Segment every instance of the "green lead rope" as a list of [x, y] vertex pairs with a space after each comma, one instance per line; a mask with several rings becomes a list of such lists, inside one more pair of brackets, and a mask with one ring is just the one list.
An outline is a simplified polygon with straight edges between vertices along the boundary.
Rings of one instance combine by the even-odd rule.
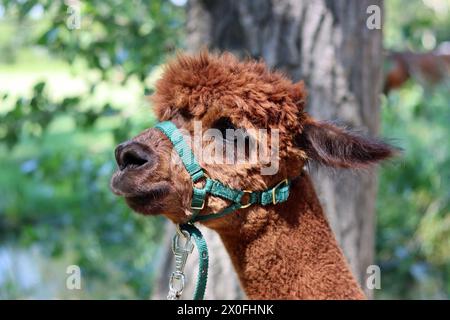
[[[156, 128], [166, 135], [177, 152], [185, 168], [191, 177], [193, 190], [191, 204], [192, 217], [187, 224], [180, 225], [180, 229], [186, 231], [195, 242], [200, 257], [199, 264], [199, 270], [196, 289], [194, 296], [195, 301], [203, 299], [206, 287], [208, 271], [208, 253], [207, 246], [202, 234], [192, 223], [201, 221], [205, 221], [222, 217], [239, 209], [246, 208], [254, 204], [265, 205], [273, 205], [287, 200], [289, 196], [289, 192], [291, 183], [289, 179], [283, 180], [273, 187], [267, 190], [261, 191], [246, 191], [234, 189], [227, 186], [216, 180], [211, 179], [205, 175], [204, 171], [197, 161], [191, 149], [185, 141], [181, 131], [170, 121], [166, 121], [156, 124]], [[203, 215], [199, 215], [200, 211], [205, 207], [206, 195], [208, 193], [212, 195], [217, 196], [232, 202], [229, 206], [217, 213], [212, 213]], [[206, 179], [203, 188], [194, 187], [194, 183], [202, 179]], [[244, 195], [248, 196], [247, 202], [242, 204], [242, 199]]]
[[209, 262], [209, 258], [207, 245], [205, 240], [202, 234], [198, 228], [191, 224], [184, 224], [180, 225], [180, 229], [189, 233], [190, 237], [194, 239], [196, 247], [198, 251], [199, 255], [199, 266], [196, 287], [193, 299], [196, 300], [203, 300], [204, 298], [207, 283]]

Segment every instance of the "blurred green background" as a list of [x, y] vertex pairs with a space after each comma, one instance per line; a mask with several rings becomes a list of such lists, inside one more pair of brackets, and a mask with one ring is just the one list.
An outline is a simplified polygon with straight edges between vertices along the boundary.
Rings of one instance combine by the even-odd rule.
[[[154, 118], [144, 96], [149, 95], [165, 60], [184, 44], [184, 1], [132, 1], [96, 0], [82, 3], [82, 29], [72, 31], [67, 28], [67, 5], [62, 1], [0, 0], [0, 299], [35, 298], [148, 298], [152, 289], [152, 278], [158, 257], [163, 218], [146, 219], [131, 212], [109, 189], [109, 179], [115, 167], [113, 152], [114, 146], [153, 124]], [[382, 120], [382, 136], [397, 138], [395, 142], [406, 150], [400, 165], [382, 167], [377, 205], [377, 261], [382, 271], [382, 289], [376, 292], [376, 298], [450, 298], [450, 89], [448, 81], [430, 85], [413, 77], [405, 85], [383, 97]], [[386, 4], [384, 32], [386, 50], [428, 52], [450, 38], [450, 2], [446, 0], [388, 0]], [[65, 268], [73, 263], [82, 266], [83, 290], [67, 290]]]

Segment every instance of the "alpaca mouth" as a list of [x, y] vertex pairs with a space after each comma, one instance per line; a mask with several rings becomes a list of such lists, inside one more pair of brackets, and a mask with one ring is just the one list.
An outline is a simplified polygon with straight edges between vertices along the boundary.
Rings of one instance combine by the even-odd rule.
[[110, 183], [111, 189], [113, 193], [119, 196], [123, 197], [129, 202], [130, 202], [142, 205], [161, 200], [167, 196], [170, 192], [171, 188], [169, 183], [164, 181], [148, 184], [150, 185], [136, 185], [128, 175], [125, 169], [121, 171], [117, 171], [113, 176]]
[[164, 182], [160, 182], [148, 190], [144, 192], [140, 192], [136, 194], [128, 194], [124, 196], [127, 202], [131, 202], [134, 204], [143, 205], [147, 205], [160, 200], [164, 199], [170, 192], [170, 188], [168, 184]]

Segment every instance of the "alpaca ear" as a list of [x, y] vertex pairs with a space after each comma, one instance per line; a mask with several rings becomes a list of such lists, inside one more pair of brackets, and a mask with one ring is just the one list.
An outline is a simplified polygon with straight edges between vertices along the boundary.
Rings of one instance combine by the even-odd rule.
[[308, 120], [304, 126], [302, 132], [298, 137], [296, 142], [306, 153], [308, 158], [326, 166], [345, 168], [363, 168], [371, 165], [388, 158], [395, 156], [399, 150], [377, 139], [365, 137], [359, 134], [349, 131], [326, 122], [319, 122], [312, 120]]

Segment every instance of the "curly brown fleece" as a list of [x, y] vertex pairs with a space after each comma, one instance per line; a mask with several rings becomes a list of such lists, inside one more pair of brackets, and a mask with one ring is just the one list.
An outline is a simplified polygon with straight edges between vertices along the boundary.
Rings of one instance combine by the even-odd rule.
[[[293, 83], [281, 73], [269, 70], [264, 63], [249, 60], [241, 62], [231, 54], [213, 55], [205, 51], [195, 56], [181, 55], [169, 63], [156, 85], [156, 91], [151, 99], [159, 121], [171, 120], [180, 128], [193, 134], [193, 120], [200, 121], [205, 129], [214, 127], [222, 118], [239, 129], [279, 129], [279, 171], [273, 175], [261, 175], [264, 163], [233, 165], [204, 163], [194, 147], [194, 152], [205, 172], [211, 177], [233, 188], [244, 190], [266, 190], [287, 177], [293, 180], [290, 197], [287, 202], [274, 205], [249, 207], [219, 219], [209, 221], [204, 224], [217, 231], [229, 253], [247, 296], [253, 299], [362, 299], [364, 295], [351, 273], [326, 219], [309, 178], [303, 167], [309, 160], [334, 167], [357, 168], [364, 167], [394, 155], [394, 150], [383, 142], [358, 135], [327, 123], [317, 122], [304, 111], [306, 92], [302, 82]], [[141, 149], [152, 153], [152, 164], [129, 172], [117, 172], [112, 181], [112, 186], [116, 193], [124, 196], [131, 207], [142, 214], [156, 214], [162, 212], [175, 223], [187, 222], [191, 216], [190, 201], [192, 194], [192, 184], [189, 176], [183, 167], [169, 167], [172, 146], [168, 140], [159, 130], [149, 129], [127, 143], [138, 143]], [[228, 205], [226, 201], [217, 197], [208, 196], [205, 208], [200, 214], [216, 212]], [[161, 190], [171, 190], [157, 200], [154, 194], [155, 185]], [[146, 194], [153, 194], [151, 199]]]

